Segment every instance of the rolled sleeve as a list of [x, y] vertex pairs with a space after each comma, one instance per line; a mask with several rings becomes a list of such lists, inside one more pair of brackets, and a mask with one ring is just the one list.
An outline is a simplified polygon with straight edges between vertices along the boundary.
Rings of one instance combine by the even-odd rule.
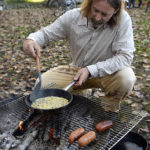
[[98, 76], [98, 70], [96, 65], [91, 65], [86, 67], [88, 68], [88, 69], [92, 77], [94, 78]]

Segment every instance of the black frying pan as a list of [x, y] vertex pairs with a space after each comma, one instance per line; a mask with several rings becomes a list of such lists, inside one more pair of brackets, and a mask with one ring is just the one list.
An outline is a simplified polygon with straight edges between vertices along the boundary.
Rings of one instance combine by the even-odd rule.
[[63, 106], [58, 108], [48, 109], [43, 109], [45, 108], [41, 109], [37, 109], [40, 110], [54, 110], [66, 107], [67, 106], [72, 102], [73, 98], [72, 94], [71, 93], [67, 91], [71, 86], [75, 84], [76, 81], [72, 81], [64, 90], [60, 89], [49, 89], [39, 90], [38, 94], [36, 96], [34, 101], [31, 101], [30, 96], [30, 94], [25, 100], [26, 104], [30, 107], [34, 109], [36, 109], [31, 106], [33, 102], [37, 99], [46, 97], [51, 96], [55, 96], [64, 98], [68, 100], [68, 103], [67, 104]]
[[137, 133], [133, 132], [129, 132], [118, 144], [111, 149], [112, 150], [149, 150], [150, 147], [149, 147], [147, 142], [142, 136]]

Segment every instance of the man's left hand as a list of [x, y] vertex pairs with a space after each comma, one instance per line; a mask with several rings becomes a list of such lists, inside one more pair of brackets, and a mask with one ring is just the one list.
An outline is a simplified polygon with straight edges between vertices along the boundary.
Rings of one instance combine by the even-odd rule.
[[78, 80], [75, 85], [76, 86], [81, 86], [88, 78], [90, 74], [87, 68], [86, 67], [81, 69], [80, 69], [74, 78], [74, 80]]

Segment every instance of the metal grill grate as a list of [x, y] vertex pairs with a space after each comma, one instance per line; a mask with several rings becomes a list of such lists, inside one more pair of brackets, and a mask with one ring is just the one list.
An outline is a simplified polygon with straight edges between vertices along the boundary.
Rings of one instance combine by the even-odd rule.
[[[146, 117], [147, 113], [143, 112], [133, 112], [131, 107], [127, 105], [122, 105], [119, 113], [105, 112], [100, 106], [100, 100], [98, 99], [89, 99], [82, 97], [78, 96], [74, 96], [74, 99], [72, 103], [67, 107], [63, 109], [57, 111], [53, 113], [52, 117], [49, 118], [49, 122], [48, 123], [45, 127], [48, 132], [51, 127], [52, 121], [53, 123], [54, 129], [58, 129], [55, 134], [60, 136], [60, 145], [52, 145], [51, 143], [36, 139], [32, 144], [32, 145], [28, 150], [32, 149], [34, 147], [35, 150], [51, 148], [50, 149], [55, 150], [57, 146], [57, 150], [78, 150], [76, 149], [85, 150], [109, 150], [116, 144], [129, 132], [145, 117]], [[72, 145], [69, 145], [68, 141], [68, 137], [71, 132], [76, 129], [82, 127], [84, 127], [86, 132], [91, 131], [91, 130], [95, 131], [95, 125], [101, 121], [103, 121], [104, 120], [112, 120], [114, 124], [112, 128], [112, 129], [102, 133], [97, 133], [96, 131], [96, 140], [87, 146], [83, 148], [79, 148], [79, 147], [76, 140]], [[6, 105], [5, 105], [0, 108], [10, 113], [15, 117], [16, 117], [21, 120], [24, 120], [28, 118], [31, 114], [31, 112], [29, 112], [29, 109], [26, 105], [24, 101], [25, 100], [25, 96], [24, 96], [11, 102]]]
[[9, 102], [5, 104], [0, 107], [0, 109], [7, 112], [11, 115], [19, 120], [23, 120], [23, 121], [27, 119], [28, 119], [29, 116], [33, 113], [29, 107], [25, 104], [25, 100], [24, 102], [26, 96], [23, 96], [16, 99], [13, 99], [9, 101], [7, 101]]
[[[61, 118], [63, 121], [66, 117], [70, 120], [67, 124], [70, 126], [68, 130], [64, 131], [62, 131], [66, 134], [62, 137], [66, 144], [67, 142], [68, 144], [68, 136], [71, 132], [77, 128], [82, 127], [84, 127], [86, 131], [87, 132], [91, 130], [95, 130], [95, 125], [101, 121], [106, 120], [113, 120], [114, 125], [113, 126], [112, 130], [102, 133], [97, 133], [97, 137], [95, 142], [94, 142], [88, 146], [80, 149], [86, 149], [91, 150], [95, 149], [104, 150], [110, 149], [117, 143], [129, 132], [148, 114], [144, 112], [143, 113], [135, 112], [137, 113], [133, 112], [132, 111], [131, 107], [125, 105], [121, 106], [120, 112], [118, 113], [105, 112], [100, 106], [100, 100], [96, 99], [93, 99], [89, 100], [85, 98], [81, 97], [74, 97], [74, 101], [72, 105], [63, 111], [62, 114]], [[76, 141], [75, 143], [70, 146], [69, 148], [70, 150], [74, 150], [79, 147], [78, 146]]]

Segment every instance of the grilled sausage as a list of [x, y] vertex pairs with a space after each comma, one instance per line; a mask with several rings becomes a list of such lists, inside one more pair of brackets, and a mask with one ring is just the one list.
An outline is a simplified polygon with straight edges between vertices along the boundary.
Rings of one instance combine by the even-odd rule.
[[96, 139], [96, 133], [93, 131], [89, 131], [88, 133], [79, 138], [78, 143], [78, 145], [82, 147], [82, 146], [86, 146], [87, 145]]
[[112, 127], [113, 124], [111, 120], [105, 120], [107, 121], [103, 121], [97, 124], [96, 127], [96, 131], [101, 132], [102, 132]]
[[79, 128], [77, 129], [70, 134], [68, 140], [71, 145], [76, 139], [77, 139], [83, 135], [85, 131], [84, 128]]

